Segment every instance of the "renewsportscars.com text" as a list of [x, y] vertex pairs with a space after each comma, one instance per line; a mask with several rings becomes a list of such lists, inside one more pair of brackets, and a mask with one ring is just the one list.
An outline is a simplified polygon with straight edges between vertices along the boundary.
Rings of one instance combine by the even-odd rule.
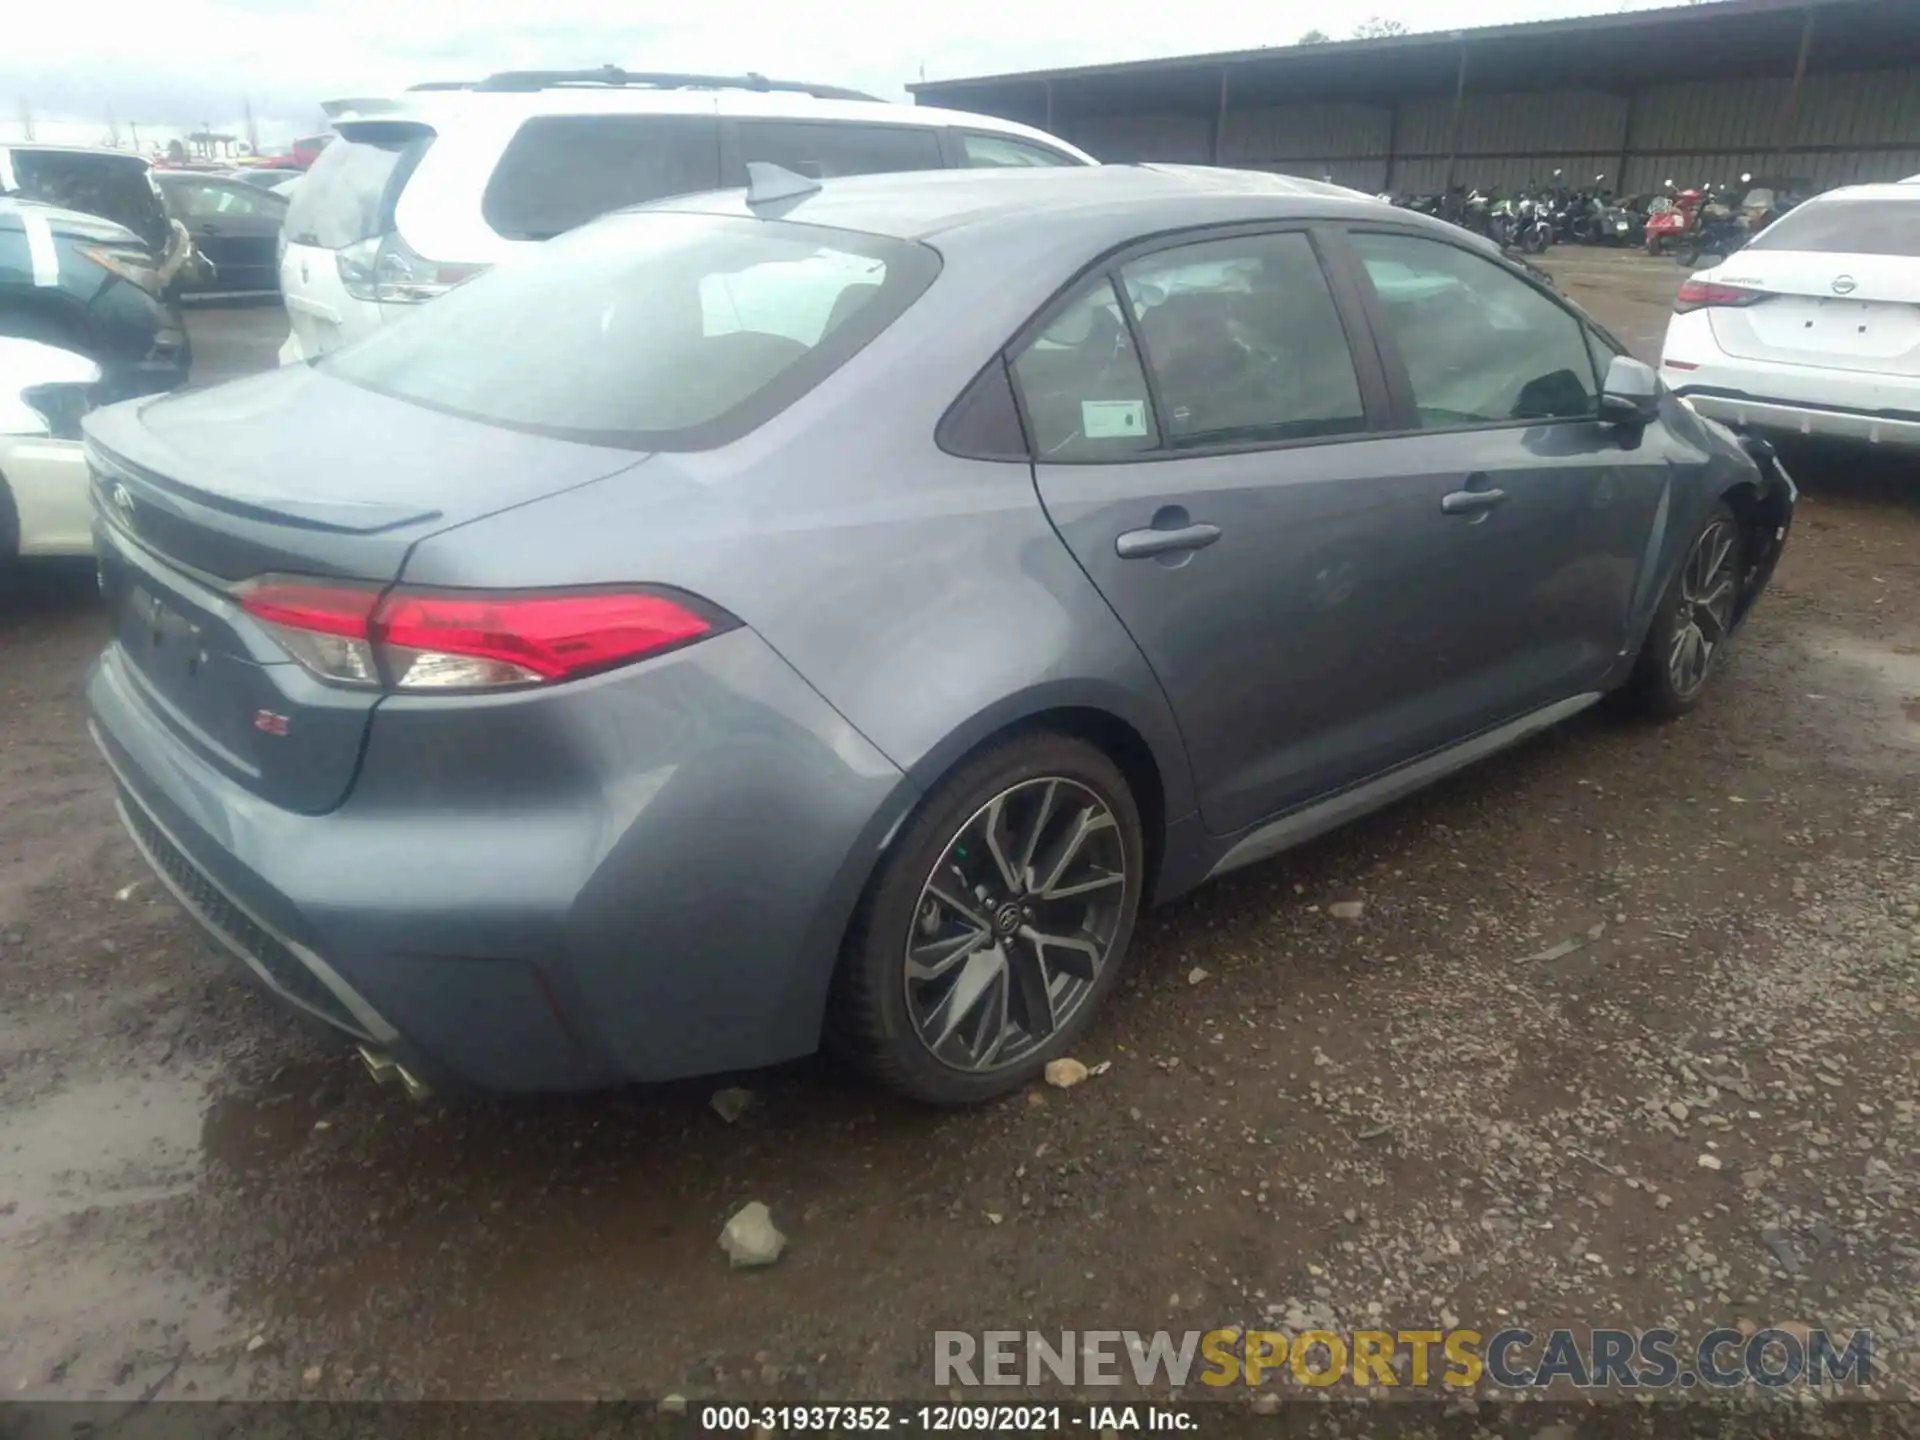
[[1307, 1331], [1237, 1330], [1136, 1332], [1119, 1330], [935, 1332], [934, 1384], [944, 1387], [1032, 1387], [1052, 1382], [1073, 1386], [1125, 1385], [1183, 1387], [1191, 1383], [1217, 1388], [1273, 1384], [1473, 1388], [1485, 1382], [1513, 1390], [1551, 1387], [1639, 1389], [1871, 1385], [1874, 1377], [1873, 1334], [1864, 1330], [1836, 1333], [1797, 1326], [1790, 1328], [1717, 1328], [1690, 1340], [1667, 1328], [1533, 1331], [1512, 1327], [1489, 1333], [1471, 1329]]

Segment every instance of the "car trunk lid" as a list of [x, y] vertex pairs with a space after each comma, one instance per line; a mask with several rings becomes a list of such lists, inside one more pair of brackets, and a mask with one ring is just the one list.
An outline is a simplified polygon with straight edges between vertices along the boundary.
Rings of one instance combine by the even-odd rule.
[[630, 467], [644, 455], [528, 436], [449, 417], [295, 366], [219, 389], [111, 407], [87, 418], [101, 584], [115, 632], [115, 656], [159, 723], [199, 758], [275, 805], [314, 814], [338, 804], [351, 784], [368, 721], [381, 692], [328, 685], [311, 676], [241, 605], [247, 581], [272, 574], [342, 578], [383, 586], [395, 580], [411, 546], [428, 535]]
[[1716, 342], [1731, 357], [1852, 371], [1920, 377], [1920, 261], [1898, 256], [1755, 249], [1745, 250], [1710, 275], [1713, 282], [1766, 293], [1769, 298], [1747, 306], [1712, 309], [1710, 320]]

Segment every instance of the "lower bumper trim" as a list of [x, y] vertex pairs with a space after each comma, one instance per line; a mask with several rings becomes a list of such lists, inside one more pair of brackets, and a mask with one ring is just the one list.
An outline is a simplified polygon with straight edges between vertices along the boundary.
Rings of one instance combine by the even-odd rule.
[[361, 1040], [389, 1046], [399, 1039], [398, 1033], [336, 971], [311, 950], [280, 934], [211, 879], [135, 796], [108, 755], [108, 763], [118, 782], [115, 806], [125, 830], [163, 885], [211, 938], [248, 968], [276, 997]]
[[1697, 413], [1731, 426], [1812, 437], [1842, 439], [1901, 448], [1920, 448], [1920, 421], [1891, 418], [1879, 415], [1680, 390], [1679, 397]]

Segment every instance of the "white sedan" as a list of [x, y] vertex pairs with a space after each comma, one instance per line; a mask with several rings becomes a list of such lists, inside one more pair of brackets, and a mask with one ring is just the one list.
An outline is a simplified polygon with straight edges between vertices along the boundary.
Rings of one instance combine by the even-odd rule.
[[0, 336], [0, 564], [18, 556], [91, 555], [92, 549], [88, 470], [80, 440], [79, 421], [101, 372], [92, 360], [73, 352], [33, 340]]
[[1661, 360], [1662, 379], [1698, 412], [1736, 427], [1920, 449], [1920, 188], [1903, 183], [1840, 188], [1801, 204], [1718, 265], [1689, 277], [1677, 294]]

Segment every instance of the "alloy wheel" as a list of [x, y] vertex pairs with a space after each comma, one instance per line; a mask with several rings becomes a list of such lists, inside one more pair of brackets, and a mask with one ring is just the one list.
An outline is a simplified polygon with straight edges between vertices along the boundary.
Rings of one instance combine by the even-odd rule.
[[1066, 777], [1047, 776], [1012, 785], [975, 812], [949, 840], [922, 888], [903, 955], [907, 1011], [918, 1039], [937, 1060], [958, 1070], [978, 1073], [1002, 1070], [1028, 1059], [1081, 1010], [1109, 963], [1133, 882], [1120, 826], [1108, 804], [1086, 785]]
[[1708, 526], [1695, 541], [1681, 569], [1680, 591], [1668, 661], [1668, 676], [1675, 694], [1683, 700], [1691, 698], [1704, 684], [1715, 657], [1730, 631], [1736, 591], [1736, 533], [1731, 522], [1720, 518]]

